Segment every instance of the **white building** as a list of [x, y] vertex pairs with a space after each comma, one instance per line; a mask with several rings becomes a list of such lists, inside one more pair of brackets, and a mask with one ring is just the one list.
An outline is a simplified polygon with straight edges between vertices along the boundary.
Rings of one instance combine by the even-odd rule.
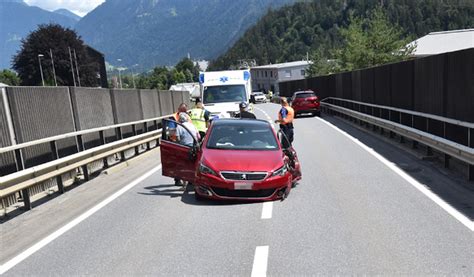
[[266, 90], [266, 91], [270, 90], [274, 93], [279, 94], [279, 83], [281, 82], [304, 79], [306, 76], [306, 71], [310, 65], [311, 61], [296, 61], [284, 63], [265, 65], [261, 66], [251, 67], [252, 86], [252, 90]]
[[410, 43], [409, 45], [414, 45], [416, 42], [416, 48], [412, 54], [412, 56], [417, 57], [422, 57], [461, 50], [470, 48], [474, 48], [474, 29], [464, 29], [462, 30], [457, 30], [437, 32], [433, 32]]

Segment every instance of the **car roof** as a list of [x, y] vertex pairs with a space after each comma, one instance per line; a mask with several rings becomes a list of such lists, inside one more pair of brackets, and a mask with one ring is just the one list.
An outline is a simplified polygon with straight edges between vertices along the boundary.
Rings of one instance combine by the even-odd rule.
[[315, 92], [311, 90], [308, 90], [304, 91], [298, 91], [293, 94], [311, 93], [315, 93]]
[[213, 121], [213, 125], [215, 126], [226, 125], [238, 125], [243, 126], [241, 125], [256, 126], [270, 126], [270, 124], [268, 121], [259, 119], [255, 119], [237, 118], [222, 118], [217, 120]]

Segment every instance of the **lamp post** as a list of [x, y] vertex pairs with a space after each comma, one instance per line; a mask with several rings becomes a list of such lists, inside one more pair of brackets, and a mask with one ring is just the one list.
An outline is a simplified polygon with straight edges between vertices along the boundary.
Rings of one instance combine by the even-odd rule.
[[42, 54], [38, 54], [38, 60], [40, 71], [42, 82], [43, 88], [45, 85], [43, 73], [41, 62], [41, 58], [45, 56]]
[[54, 79], [55, 83], [55, 86], [57, 86], [57, 80], [55, 71], [54, 62], [52, 51], [51, 47], [50, 49], [50, 54], [52, 66]]
[[140, 64], [136, 64], [132, 66], [131, 71], [132, 75], [132, 79], [134, 90], [136, 88], [134, 74], [133, 67], [135, 67], [139, 65]]
[[[121, 90], [122, 88], [122, 84], [121, 73], [121, 69], [119, 66], [118, 70], [119, 74], [119, 84]], [[117, 59], [117, 61], [121, 63], [122, 59]]]

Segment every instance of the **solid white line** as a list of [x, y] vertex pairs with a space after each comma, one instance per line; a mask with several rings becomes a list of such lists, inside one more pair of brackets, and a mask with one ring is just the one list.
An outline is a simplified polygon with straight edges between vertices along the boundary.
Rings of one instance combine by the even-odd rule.
[[161, 164], [147, 172], [143, 175], [130, 183], [101, 202], [62, 227], [46, 237], [29, 248], [4, 264], [0, 266], [0, 275], [6, 272], [16, 265], [48, 244], [68, 231], [95, 213], [129, 190], [133, 187], [149, 177], [156, 172], [160, 170], [162, 165]]
[[257, 246], [255, 252], [255, 253], [251, 277], [266, 277], [268, 257], [269, 247], [270, 246]]
[[380, 161], [404, 179], [438, 205], [448, 213], [472, 231], [474, 231], [474, 222], [472, 221], [454, 208], [438, 196], [432, 192], [425, 186], [409, 175], [401, 169], [378, 153], [344, 131], [343, 131], [329, 122], [321, 118], [317, 117], [317, 119], [331, 127], [345, 136], [371, 154]]
[[272, 217], [273, 202], [265, 202], [263, 203], [261, 219], [271, 219]]

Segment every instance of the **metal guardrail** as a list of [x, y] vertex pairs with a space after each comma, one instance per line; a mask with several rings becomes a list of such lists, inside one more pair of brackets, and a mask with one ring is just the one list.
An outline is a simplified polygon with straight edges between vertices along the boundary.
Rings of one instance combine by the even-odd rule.
[[[418, 129], [378, 117], [333, 104], [327, 103], [325, 98], [321, 103], [323, 109], [333, 111], [372, 125], [389, 131], [392, 138], [394, 133], [400, 135], [402, 139], [405, 137], [414, 141], [414, 147], [417, 143], [421, 143], [427, 146], [427, 155], [432, 155], [432, 149], [436, 149], [444, 154], [445, 162], [445, 166], [449, 168], [449, 159], [453, 157], [468, 164], [468, 180], [474, 180], [474, 149], [468, 146], [463, 145], [435, 135], [419, 130]], [[471, 134], [471, 128], [474, 124], [467, 122], [458, 121], [436, 116], [389, 107], [363, 103], [350, 100], [331, 98], [340, 101], [345, 101], [373, 107], [380, 109], [387, 109], [423, 117], [425, 116], [437, 120], [469, 128], [468, 134]], [[469, 142], [472, 137], [469, 137]]]
[[352, 103], [358, 105], [374, 108], [388, 110], [400, 113], [405, 114], [427, 118], [438, 121], [451, 124], [468, 128], [474, 129], [474, 123], [462, 121], [454, 119], [444, 117], [431, 114], [419, 112], [387, 106], [373, 104], [367, 103], [351, 100], [339, 98], [332, 97], [328, 97], [322, 100], [323, 102], [332, 101], [336, 101], [348, 103]]
[[[0, 200], [20, 191], [23, 199], [25, 209], [31, 209], [31, 202], [28, 189], [35, 185], [56, 177], [56, 182], [60, 193], [64, 192], [63, 180], [61, 175], [81, 167], [84, 176], [84, 180], [89, 180], [89, 174], [87, 165], [98, 160], [103, 160], [105, 169], [109, 166], [107, 157], [119, 153], [122, 161], [126, 160], [125, 151], [134, 148], [137, 156], [139, 153], [139, 146], [146, 144], [149, 150], [151, 147], [150, 142], [155, 140], [158, 141], [161, 136], [161, 129], [158, 129], [158, 120], [172, 116], [167, 114], [166, 116], [126, 123], [113, 125], [64, 134], [6, 147], [0, 149], [0, 153], [14, 152], [17, 172], [1, 177], [0, 178]], [[25, 169], [22, 153], [22, 150], [28, 147], [44, 144], [49, 142], [54, 160], [36, 166]], [[60, 158], [56, 142], [68, 138], [76, 138], [77, 153]], [[81, 136], [88, 134], [93, 134], [99, 133], [101, 145], [86, 150]], [[107, 144], [104, 132], [108, 130], [115, 130], [117, 140]], [[131, 127], [133, 136], [127, 138], [123, 138], [122, 127]], [[137, 126], [143, 123], [144, 134], [137, 134]], [[154, 124], [152, 125], [153, 131], [148, 131], [148, 127], [151, 127], [150, 123]]]

